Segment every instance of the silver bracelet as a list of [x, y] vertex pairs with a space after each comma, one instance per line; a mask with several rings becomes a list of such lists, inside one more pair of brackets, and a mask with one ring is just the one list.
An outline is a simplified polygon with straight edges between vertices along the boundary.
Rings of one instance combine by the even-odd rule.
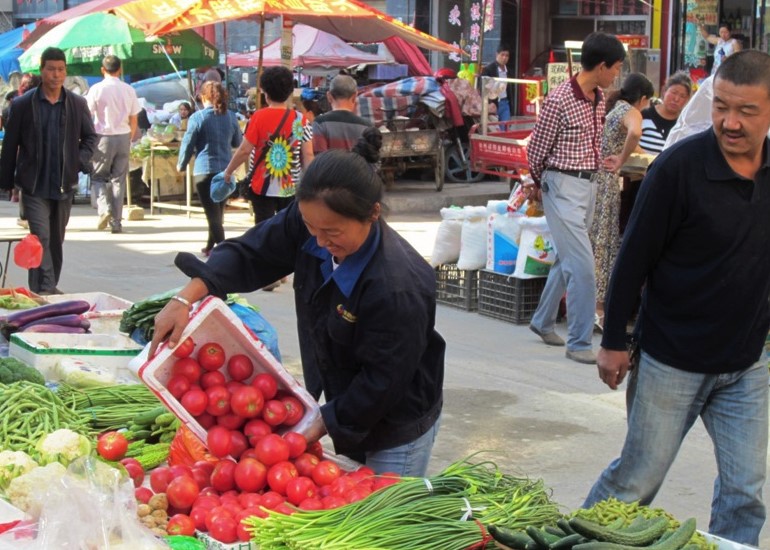
[[171, 299], [181, 303], [187, 307], [189, 311], [190, 310], [192, 309], [192, 303], [186, 299], [178, 295], [175, 295], [171, 297]]

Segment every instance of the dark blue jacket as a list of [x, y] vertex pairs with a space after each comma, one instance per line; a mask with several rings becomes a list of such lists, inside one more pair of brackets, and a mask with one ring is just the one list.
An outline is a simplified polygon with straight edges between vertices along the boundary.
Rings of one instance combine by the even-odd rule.
[[[0, 189], [8, 190], [16, 186], [25, 193], [32, 195], [37, 187], [45, 161], [41, 156], [43, 128], [40, 127], [39, 102], [40, 87], [30, 90], [12, 101], [10, 115], [6, 125], [0, 158]], [[59, 134], [62, 139], [62, 178], [61, 187], [65, 193], [69, 191], [78, 184], [78, 172], [91, 173], [91, 158], [95, 149], [98, 139], [85, 98], [64, 89], [64, 111]]]
[[336, 452], [360, 458], [360, 453], [391, 448], [413, 441], [431, 428], [441, 412], [445, 343], [435, 329], [435, 273], [423, 258], [383, 220], [374, 225], [368, 241], [361, 247], [370, 249], [365, 259], [351, 254], [337, 271], [348, 265], [361, 268], [327, 278], [329, 271], [315, 240], [307, 231], [295, 203], [270, 219], [249, 230], [242, 237], [227, 240], [215, 247], [207, 263], [202, 263], [190, 254], [179, 254], [176, 264], [189, 276], [202, 278], [212, 294], [223, 297], [230, 292], [251, 292], [294, 272], [294, 289], [302, 361], [320, 370], [326, 402], [320, 409]]

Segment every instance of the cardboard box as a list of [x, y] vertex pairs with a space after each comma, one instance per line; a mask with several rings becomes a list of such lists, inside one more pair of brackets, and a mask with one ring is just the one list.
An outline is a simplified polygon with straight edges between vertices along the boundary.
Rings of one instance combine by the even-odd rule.
[[[239, 318], [219, 298], [209, 297], [192, 313], [190, 320], [179, 341], [183, 341], [190, 336], [197, 346], [210, 342], [217, 342], [222, 346], [228, 358], [235, 354], [245, 354], [253, 361], [255, 369], [254, 375], [243, 382], [249, 383], [254, 376], [260, 373], [268, 373], [275, 377], [279, 388], [295, 396], [304, 406], [305, 414], [298, 424], [290, 429], [301, 432], [320, 417], [320, 410], [316, 401], [283, 367], [256, 336], [247, 329]], [[159, 348], [156, 355], [139, 368], [139, 376], [167, 407], [202, 441], [206, 441], [207, 432], [166, 388], [171, 375], [172, 368], [177, 359], [164, 342]], [[229, 380], [227, 369], [221, 369], [222, 374]], [[280, 427], [277, 432], [282, 433]]]
[[113, 371], [117, 376], [126, 372], [129, 361], [141, 351], [141, 347], [131, 339], [121, 334], [80, 334], [58, 333], [13, 333], [10, 340], [9, 355], [27, 363], [42, 373], [47, 380], [58, 380], [58, 366], [63, 358], [78, 359]]

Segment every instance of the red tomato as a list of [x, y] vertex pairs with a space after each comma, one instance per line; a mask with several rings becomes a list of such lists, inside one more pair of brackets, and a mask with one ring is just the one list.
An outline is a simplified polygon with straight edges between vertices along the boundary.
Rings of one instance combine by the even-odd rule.
[[298, 472], [294, 465], [290, 462], [286, 461], [282, 461], [270, 467], [267, 473], [267, 481], [270, 489], [278, 493], [284, 495], [286, 494], [286, 486], [291, 479], [298, 477]]
[[244, 492], [239, 495], [238, 498], [239, 503], [246, 509], [251, 508], [257, 508], [261, 505], [262, 499], [262, 495], [256, 493], [248, 492]]
[[195, 346], [194, 342], [191, 337], [188, 337], [174, 348], [173, 355], [178, 358], [185, 358], [189, 356], [193, 351]]
[[290, 453], [289, 457], [295, 459], [304, 453], [307, 447], [307, 443], [306, 439], [302, 434], [295, 432], [288, 432], [283, 435], [283, 439], [288, 443], [290, 449]]
[[264, 400], [260, 391], [252, 386], [245, 385], [234, 391], [230, 399], [230, 404], [232, 411], [240, 417], [249, 419], [258, 417], [262, 412], [264, 405]]
[[182, 476], [172, 480], [169, 484], [166, 490], [166, 494], [170, 505], [180, 510], [190, 509], [199, 495], [200, 489], [195, 481], [192, 477]]
[[341, 476], [336, 479], [329, 485], [331, 488], [331, 495], [337, 496], [343, 498], [347, 498], [348, 493], [356, 487], [357, 483], [356, 481], [348, 476]]
[[267, 373], [260, 373], [255, 376], [251, 383], [255, 387], [260, 390], [265, 400], [273, 399], [276, 395], [278, 390], [277, 382], [273, 376]]
[[258, 441], [255, 448], [259, 461], [268, 467], [280, 462], [289, 460], [290, 450], [288, 443], [280, 436], [276, 434], [269, 434]]
[[246, 385], [241, 382], [233, 380], [229, 380], [225, 385], [230, 393], [231, 394], [232, 394], [237, 390], [245, 386]]
[[191, 389], [191, 384], [188, 378], [182, 375], [174, 375], [169, 380], [166, 387], [169, 392], [178, 400]]
[[135, 489], [135, 496], [136, 500], [142, 503], [146, 504], [154, 494], [150, 488], [144, 487], [143, 486]]
[[169, 519], [166, 530], [169, 535], [194, 536], [196, 527], [195, 523], [191, 518], [191, 517], [185, 514], [176, 514]]
[[209, 475], [213, 472], [214, 467], [213, 463], [206, 460], [198, 460], [193, 464], [192, 468], [195, 468], [203, 470]]
[[315, 483], [320, 486], [329, 484], [341, 476], [341, 471], [337, 464], [329, 460], [322, 460], [314, 469], [312, 473], [312, 478]]
[[356, 470], [349, 475], [358, 481], [361, 481], [365, 479], [372, 478], [376, 475], [373, 469], [369, 467], [365, 466], [361, 466]]
[[199, 363], [202, 368], [208, 371], [215, 371], [221, 368], [225, 362], [225, 354], [224, 350], [220, 344], [213, 342], [209, 342], [200, 347], [197, 357]]
[[298, 477], [291, 479], [287, 484], [285, 489], [286, 491], [287, 500], [296, 506], [306, 499], [315, 497], [317, 494], [317, 488], [315, 484], [309, 477], [299, 476]]
[[230, 445], [231, 449], [229, 454], [236, 460], [240, 458], [244, 451], [248, 449], [249, 447], [248, 439], [246, 437], [242, 432], [235, 430], [231, 430], [230, 433], [231, 443]]
[[215, 419], [215, 423], [220, 426], [224, 427], [231, 430], [237, 430], [241, 428], [247, 419], [243, 418], [232, 412], [217, 417], [211, 417]]
[[173, 478], [171, 471], [168, 467], [161, 467], [154, 468], [150, 473], [150, 485], [153, 491], [157, 493], [164, 493], [169, 483]]
[[184, 464], [175, 464], [175, 465], [168, 467], [172, 475], [172, 479], [178, 477], [185, 476], [192, 477], [192, 472], [191, 467]]
[[124, 459], [120, 461], [133, 481], [135, 488], [141, 487], [144, 479], [144, 470], [140, 464], [134, 459], [130, 459], [134, 461], [126, 461], [129, 459]]
[[285, 502], [285, 497], [277, 492], [271, 490], [266, 492], [262, 496], [262, 505], [263, 507], [271, 510], [281, 503]]
[[371, 494], [371, 489], [357, 485], [352, 490], [348, 492], [346, 499], [348, 503], [356, 502], [365, 498]]
[[313, 498], [308, 498], [299, 503], [298, 507], [302, 510], [309, 511], [316, 510], [320, 510], [324, 509], [323, 503], [321, 499], [316, 497], [311, 497]]
[[192, 472], [192, 476], [199, 488], [202, 489], [210, 486], [210, 472], [202, 468], [196, 467], [194, 466], [191, 468]]
[[208, 405], [208, 398], [206, 393], [199, 389], [191, 389], [185, 393], [180, 400], [183, 407], [193, 416], [198, 416], [205, 412]]
[[241, 454], [240, 459], [248, 458], [252, 458], [253, 459], [258, 460], [257, 454], [255, 449], [253, 448], [248, 448]]
[[219, 496], [211, 494], [204, 494], [205, 489], [200, 492], [199, 496], [193, 505], [193, 508], [201, 508], [209, 510], [221, 505], [221, 501]]
[[250, 529], [247, 525], [243, 523], [243, 520], [252, 516], [252, 514], [248, 511], [243, 511], [236, 517], [237, 525], [237, 536], [239, 541], [243, 542], [247, 542], [251, 540], [251, 534]]
[[220, 385], [224, 386], [227, 382], [227, 381], [223, 373], [219, 371], [204, 372], [200, 378], [200, 382], [201, 386], [204, 390], [214, 386]]
[[236, 463], [230, 460], [220, 460], [216, 465], [211, 476], [211, 486], [218, 491], [223, 492], [232, 490], [235, 486], [234, 479], [234, 474]]
[[333, 509], [338, 508], [347, 504], [345, 500], [337, 496], [329, 496], [321, 498], [324, 508], [325, 509]]
[[297, 424], [302, 418], [305, 412], [302, 403], [295, 397], [291, 396], [281, 397], [281, 401], [284, 405], [287, 411], [287, 415], [283, 422], [284, 425], [293, 426]]
[[375, 491], [388, 486], [398, 483], [400, 480], [400, 475], [396, 473], [392, 472], [385, 472], [385, 473], [378, 475], [374, 478], [374, 481], [372, 489]]
[[323, 448], [320, 441], [315, 441], [308, 444], [307, 452], [314, 455], [320, 459], [320, 460], [324, 460], [323, 452]]
[[212, 386], [205, 390], [208, 400], [206, 412], [216, 417], [230, 412], [230, 394], [225, 386]]
[[195, 418], [202, 427], [207, 430], [218, 423], [218, 419], [209, 414], [204, 412], [204, 413], [195, 417]]
[[223, 458], [230, 454], [232, 441], [230, 433], [230, 430], [221, 426], [214, 426], [207, 431], [207, 447], [211, 453], [218, 458]]
[[255, 446], [258, 441], [263, 437], [272, 433], [272, 427], [261, 419], [254, 419], [247, 422], [243, 427], [243, 432], [249, 440], [250, 445]]
[[124, 465], [124, 466], [128, 464], [132, 464], [139, 467], [142, 467], [140, 462], [135, 458], [131, 457], [125, 457], [127, 458], [120, 459], [119, 462]]
[[295, 458], [294, 463], [300, 475], [311, 478], [313, 469], [317, 466], [320, 461], [318, 457], [309, 453], [304, 453]]
[[214, 522], [223, 517], [233, 519], [231, 512], [222, 506], [217, 507], [209, 510], [206, 517], [205, 522], [206, 529], [209, 530], [212, 528]]
[[237, 523], [235, 519], [231, 517], [226, 517], [219, 517], [212, 521], [209, 533], [213, 538], [223, 543], [229, 544], [237, 541]]
[[207, 531], [205, 520], [209, 510], [205, 508], [194, 506], [190, 513], [190, 517], [193, 522], [196, 529], [203, 532]]
[[237, 487], [242, 491], [254, 493], [263, 489], [266, 484], [267, 469], [262, 463], [254, 459], [246, 458], [240, 460], [235, 469], [234, 474], [234, 480]]
[[284, 515], [292, 515], [296, 510], [285, 503], [282, 503], [275, 507], [274, 511], [280, 513]]
[[118, 461], [124, 457], [128, 447], [128, 442], [125, 436], [115, 431], [111, 431], [103, 434], [98, 438], [97, 445], [97, 451], [100, 456], [106, 460], [113, 461]]
[[247, 356], [243, 354], [237, 354], [230, 357], [227, 364], [227, 371], [232, 380], [241, 381], [245, 380], [253, 374], [254, 368], [252, 360]]
[[188, 379], [192, 383], [198, 383], [201, 377], [201, 367], [195, 359], [191, 357], [184, 357], [186, 358], [179, 359], [172, 365], [172, 376], [183, 376]]
[[262, 415], [264, 421], [272, 426], [277, 426], [283, 423], [288, 415], [288, 411], [282, 401], [278, 400], [270, 400], [265, 403]]

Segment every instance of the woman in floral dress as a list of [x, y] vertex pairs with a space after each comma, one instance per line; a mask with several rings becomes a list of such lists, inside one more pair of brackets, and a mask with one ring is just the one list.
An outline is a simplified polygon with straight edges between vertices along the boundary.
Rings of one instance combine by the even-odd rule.
[[641, 110], [647, 107], [650, 99], [654, 94], [653, 84], [641, 73], [632, 73], [624, 79], [621, 89], [609, 94], [607, 101], [607, 113], [602, 141], [602, 168], [596, 177], [598, 186], [596, 205], [592, 226], [589, 233], [594, 251], [597, 289], [596, 318], [596, 327], [601, 330], [604, 312], [604, 300], [610, 276], [619, 247], [620, 180], [618, 174], [621, 167], [633, 152], [642, 152], [638, 146], [642, 131], [642, 119]]

